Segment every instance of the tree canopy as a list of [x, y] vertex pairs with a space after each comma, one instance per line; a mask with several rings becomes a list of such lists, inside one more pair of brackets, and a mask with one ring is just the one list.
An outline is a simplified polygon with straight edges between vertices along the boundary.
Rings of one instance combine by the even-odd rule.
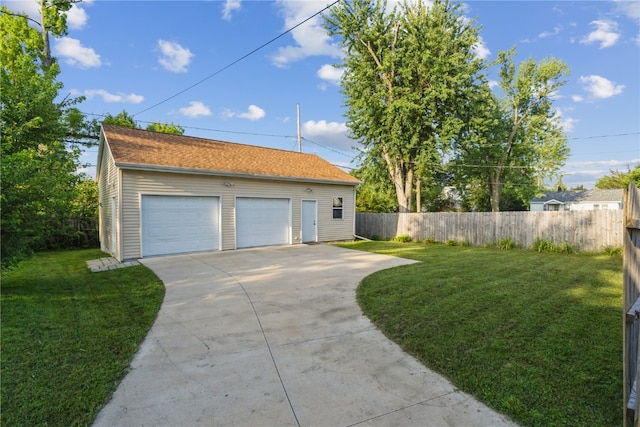
[[[338, 4], [325, 18], [325, 25], [330, 35], [339, 37], [345, 56], [339, 66], [345, 69], [341, 83], [345, 100], [347, 123], [351, 136], [363, 144], [360, 173], [366, 173], [372, 179], [387, 179], [395, 192], [399, 212], [411, 212], [415, 186], [420, 180], [426, 195], [438, 197], [442, 188], [454, 184], [469, 206], [497, 211], [502, 208], [517, 209], [542, 185], [543, 179], [556, 173], [569, 154], [565, 136], [553, 105], [554, 96], [569, 73], [566, 64], [552, 57], [538, 62], [531, 58], [514, 65], [515, 49], [500, 53], [494, 64], [487, 64], [476, 55], [475, 49], [479, 42], [479, 28], [463, 14], [462, 5], [443, 0], [428, 2], [405, 1], [391, 10], [384, 0], [354, 0]], [[500, 77], [499, 90], [491, 89], [486, 75], [491, 65], [496, 66]], [[371, 188], [389, 188], [381, 183], [374, 184]], [[386, 169], [386, 174], [379, 174], [381, 165]]]
[[595, 188], [600, 190], [607, 189], [626, 189], [629, 185], [629, 183], [633, 181], [636, 187], [640, 188], [640, 163], [632, 169], [629, 166], [626, 172], [614, 170], [610, 170], [610, 174], [600, 178], [596, 181]]
[[546, 58], [538, 62], [531, 58], [521, 62], [517, 68], [514, 62], [515, 49], [498, 54], [496, 64], [499, 68], [499, 85], [501, 93], [497, 96], [487, 85], [483, 85], [480, 95], [467, 111], [466, 124], [455, 143], [454, 160], [452, 164], [459, 188], [463, 191], [479, 186], [489, 199], [490, 209], [495, 212], [501, 210], [501, 197], [504, 191], [523, 202], [528, 201], [542, 185], [543, 179], [556, 173], [564, 163], [569, 153], [564, 132], [553, 104], [553, 97], [565, 83], [564, 79], [569, 73], [568, 67], [561, 61], [554, 58]]
[[[124, 110], [115, 116], [109, 114], [103, 119], [103, 123], [133, 128], [141, 128], [133, 115], [131, 115], [125, 110]], [[171, 122], [158, 122], [160, 121], [147, 124], [146, 130], [180, 135], [184, 134], [184, 128]]]
[[331, 35], [340, 36], [345, 56], [341, 65], [345, 70], [342, 80], [342, 90], [345, 96], [347, 123], [352, 137], [364, 144], [364, 157], [377, 157], [385, 165], [395, 191], [400, 213], [411, 211], [414, 183], [419, 176], [424, 181], [430, 180], [433, 172], [439, 169], [451, 137], [458, 133], [461, 123], [459, 117], [481, 78], [482, 62], [475, 56], [473, 48], [478, 42], [478, 29], [462, 15], [461, 5], [452, 5], [447, 1], [435, 0], [430, 7], [421, 2], [404, 2], [390, 12], [385, 1], [354, 0], [340, 3], [325, 17], [325, 26]]
[[29, 17], [12, 12], [4, 6], [0, 6], [0, 31], [3, 35], [3, 42], [0, 46], [0, 117], [2, 193], [0, 197], [1, 207], [2, 267], [6, 266], [35, 249], [50, 248], [62, 218], [66, 218], [74, 187], [83, 177], [76, 174], [80, 151], [75, 144], [80, 141], [74, 138], [73, 132], [81, 133], [84, 122], [74, 105], [83, 99], [57, 99], [62, 85], [57, 79], [60, 71], [55, 59], [51, 58], [47, 44], [49, 30], [59, 35], [65, 32], [65, 18], [61, 16], [70, 6], [70, 2], [63, 1], [52, 3], [41, 1], [42, 15], [41, 32], [29, 24]]

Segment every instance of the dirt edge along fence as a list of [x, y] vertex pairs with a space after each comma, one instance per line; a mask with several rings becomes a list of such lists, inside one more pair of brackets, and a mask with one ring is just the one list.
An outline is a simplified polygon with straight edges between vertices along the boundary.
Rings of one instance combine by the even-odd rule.
[[415, 241], [430, 239], [444, 243], [449, 240], [464, 241], [474, 246], [482, 246], [495, 243], [504, 239], [510, 239], [519, 246], [530, 248], [538, 238], [556, 244], [566, 243], [577, 251], [601, 252], [606, 248], [623, 246], [623, 210], [599, 210], [594, 211], [526, 212], [441, 213], [416, 213], [400, 214], [356, 213], [356, 235], [371, 238], [388, 239], [400, 235], [408, 235]]
[[638, 426], [640, 401], [636, 394], [640, 376], [638, 353], [638, 345], [640, 338], [640, 192], [632, 181], [625, 192], [624, 211], [624, 225], [623, 286], [624, 321], [623, 326], [624, 332], [623, 336], [624, 344], [623, 358], [624, 362], [624, 379], [623, 383], [624, 391], [625, 417], [624, 426]]

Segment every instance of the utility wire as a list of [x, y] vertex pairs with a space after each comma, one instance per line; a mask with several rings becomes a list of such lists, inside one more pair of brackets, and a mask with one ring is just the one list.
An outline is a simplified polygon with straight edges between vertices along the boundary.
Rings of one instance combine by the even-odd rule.
[[184, 93], [190, 90], [224, 71], [238, 63], [262, 49], [312, 19], [319, 15], [342, 0], [335, 0], [334, 2], [326, 6], [321, 10], [317, 12], [290, 28], [246, 54], [195, 83], [184, 89], [145, 109], [133, 114], [134, 118], [137, 115], [150, 110]]
[[350, 159], [350, 160], [354, 160], [356, 158], [351, 155], [345, 153], [335, 149], [319, 143], [313, 141], [305, 137], [301, 137], [302, 140], [306, 141], [323, 148], [346, 157]]

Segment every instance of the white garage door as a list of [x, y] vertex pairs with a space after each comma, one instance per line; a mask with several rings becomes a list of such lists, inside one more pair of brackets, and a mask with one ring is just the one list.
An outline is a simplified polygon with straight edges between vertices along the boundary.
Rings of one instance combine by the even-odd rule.
[[253, 198], [239, 198], [236, 198], [236, 247], [240, 248], [286, 244], [290, 243], [290, 216], [289, 199]]
[[142, 199], [142, 256], [171, 254], [219, 249], [220, 232], [219, 219], [219, 199], [215, 197], [175, 196], [167, 196], [145, 195]]

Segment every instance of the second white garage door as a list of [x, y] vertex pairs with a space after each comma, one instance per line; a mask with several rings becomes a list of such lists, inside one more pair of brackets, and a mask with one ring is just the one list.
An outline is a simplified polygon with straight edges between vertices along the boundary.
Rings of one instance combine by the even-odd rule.
[[173, 254], [199, 251], [218, 250], [220, 245], [219, 197], [172, 196], [142, 195], [142, 208], [141, 222], [142, 232], [142, 256]]
[[236, 200], [236, 247], [241, 248], [273, 245], [290, 244], [290, 199], [255, 198], [248, 198], [238, 197]]

